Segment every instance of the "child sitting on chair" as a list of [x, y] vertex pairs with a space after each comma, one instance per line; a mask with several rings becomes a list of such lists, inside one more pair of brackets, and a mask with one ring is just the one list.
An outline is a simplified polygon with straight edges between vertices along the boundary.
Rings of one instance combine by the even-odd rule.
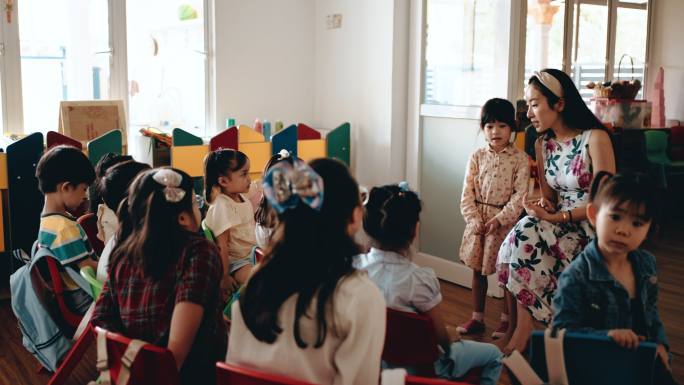
[[439, 305], [442, 300], [439, 282], [433, 270], [416, 266], [410, 259], [410, 247], [418, 233], [421, 202], [416, 193], [409, 190], [403, 181], [400, 185], [390, 185], [373, 188], [370, 193], [363, 224], [364, 229], [372, 241], [373, 246], [368, 254], [359, 256], [356, 261], [356, 267], [367, 271], [370, 279], [378, 285], [385, 298], [388, 307], [398, 310], [424, 313], [432, 318], [440, 347], [444, 350], [439, 359], [435, 364], [435, 370], [438, 376], [449, 379], [461, 378], [472, 368], [483, 367], [481, 384], [492, 385], [497, 383], [502, 367], [501, 359], [502, 355], [497, 347], [491, 344], [462, 340], [459, 333], [454, 329], [456, 339], [449, 336]]
[[640, 341], [645, 340], [657, 343], [657, 357], [653, 384], [674, 384], [670, 365], [664, 326], [659, 316], [657, 305], [658, 292], [656, 262], [652, 254], [638, 248], [647, 237], [656, 213], [656, 194], [651, 181], [643, 174], [619, 174], [614, 176], [604, 170], [596, 175], [591, 191], [591, 202], [587, 207], [587, 216], [597, 232], [597, 236], [561, 275], [553, 302], [555, 311], [553, 322], [554, 327], [585, 330], [591, 330], [597, 333], [606, 334], [622, 347], [636, 349]]
[[[69, 146], [56, 146], [44, 153], [37, 164], [36, 175], [40, 191], [44, 194], [44, 205], [41, 217], [37, 243], [39, 247], [49, 248], [64, 267], [69, 266], [78, 271], [81, 267], [90, 266], [95, 269], [97, 264], [96, 257], [91, 247], [85, 232], [68, 211], [76, 209], [86, 201], [88, 187], [95, 179], [94, 169], [86, 156], [77, 148]], [[90, 302], [90, 298], [77, 300], [73, 298], [75, 302], [73, 310], [81, 314], [85, 313]], [[63, 273], [62, 277], [67, 290], [76, 293], [79, 288], [67, 273]]]

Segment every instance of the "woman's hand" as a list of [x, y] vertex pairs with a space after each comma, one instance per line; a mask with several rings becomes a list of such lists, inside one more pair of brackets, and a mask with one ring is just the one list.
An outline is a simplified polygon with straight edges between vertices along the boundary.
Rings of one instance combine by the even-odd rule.
[[624, 348], [632, 349], [636, 349], [641, 341], [645, 339], [643, 336], [638, 336], [635, 332], [630, 329], [613, 329], [608, 332], [608, 336], [612, 338], [618, 345]]
[[[550, 212], [543, 207], [538, 204], [540, 202], [528, 202], [527, 197], [527, 193], [523, 197], [523, 206], [527, 214], [527, 215], [535, 217], [541, 219], [545, 220], [549, 218]], [[544, 198], [541, 199], [544, 200]]]

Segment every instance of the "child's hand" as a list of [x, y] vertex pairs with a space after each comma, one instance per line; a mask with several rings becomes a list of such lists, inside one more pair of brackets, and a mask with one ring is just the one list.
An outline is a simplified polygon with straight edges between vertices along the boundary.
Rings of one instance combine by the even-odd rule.
[[229, 298], [235, 291], [237, 291], [240, 285], [232, 275], [228, 274], [221, 279], [221, 292], [225, 299]]
[[667, 369], [671, 371], [671, 368], [669, 364], [669, 356], [667, 351], [664, 346], [665, 345], [659, 344], [658, 343], [656, 352], [658, 357], [661, 359], [664, 365]]
[[555, 206], [547, 199], [543, 197], [542, 196], [535, 204], [540, 207], [542, 208], [549, 213], [554, 213], [556, 210]]
[[446, 329], [449, 336], [451, 340], [451, 342], [457, 342], [461, 340], [462, 338], [460, 333], [457, 328], [453, 327], [450, 325], [446, 325]]
[[495, 218], [493, 218], [484, 224], [485, 235], [489, 235], [492, 233], [501, 226], [501, 223]]
[[632, 349], [636, 349], [641, 341], [645, 339], [643, 336], [639, 336], [630, 329], [613, 329], [608, 332], [608, 336], [612, 338], [618, 345], [624, 348]]
[[475, 234], [480, 235], [484, 235], [485, 231], [485, 225], [479, 222], [475, 225]]

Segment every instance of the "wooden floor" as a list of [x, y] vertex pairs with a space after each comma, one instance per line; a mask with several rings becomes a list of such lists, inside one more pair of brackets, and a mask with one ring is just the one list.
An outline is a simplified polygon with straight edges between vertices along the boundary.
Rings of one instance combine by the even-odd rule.
[[[683, 226], [666, 228], [666, 236], [649, 243], [644, 247], [657, 257], [660, 278], [659, 285], [660, 289], [659, 308], [667, 333], [673, 355], [673, 369], [677, 382], [684, 384], [684, 306], [682, 302], [684, 298], [684, 245], [684, 224]], [[13, 384], [44, 385], [49, 381], [49, 375], [37, 373], [38, 363], [22, 346], [21, 337], [16, 321], [10, 307], [10, 302], [4, 289], [4, 295], [0, 291], [0, 343], [0, 384]], [[447, 311], [445, 319], [448, 324], [457, 325], [464, 321], [471, 314], [470, 290], [447, 282], [442, 282], [442, 290]], [[486, 317], [487, 330], [482, 341], [488, 341], [493, 328], [498, 324], [498, 319], [502, 306], [502, 300], [487, 298]], [[500, 384], [509, 385], [508, 377], [504, 370]]]

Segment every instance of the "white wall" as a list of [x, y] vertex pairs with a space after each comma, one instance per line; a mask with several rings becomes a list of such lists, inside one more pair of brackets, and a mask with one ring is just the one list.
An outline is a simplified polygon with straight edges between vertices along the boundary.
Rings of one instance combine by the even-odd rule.
[[[332, 128], [345, 121], [352, 122], [352, 167], [361, 184], [372, 185], [399, 181], [405, 177], [405, 143], [408, 43], [409, 2], [402, 0], [317, 0], [315, 10], [315, 71], [314, 126], [322, 128]], [[326, 15], [342, 14], [343, 20], [341, 29], [326, 29]]]
[[652, 28], [649, 76], [647, 92], [651, 92], [659, 66], [664, 68], [665, 84], [665, 109], [666, 119], [675, 119], [684, 122], [684, 45], [681, 39], [684, 34], [684, 0], [658, 0], [653, 2]]
[[226, 117], [235, 117], [238, 123], [252, 125], [255, 118], [268, 119], [272, 122], [280, 119], [286, 124], [301, 122], [308, 123], [314, 119], [314, 18], [315, 0], [217, 0], [215, 4], [216, 122], [218, 130], [224, 129]]

